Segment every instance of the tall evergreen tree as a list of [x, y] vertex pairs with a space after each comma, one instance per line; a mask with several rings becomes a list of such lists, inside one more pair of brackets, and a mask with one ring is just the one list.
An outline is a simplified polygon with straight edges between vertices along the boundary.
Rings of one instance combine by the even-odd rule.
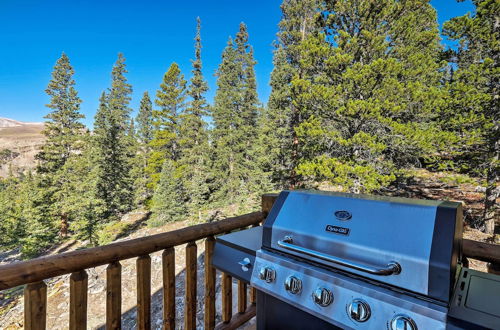
[[400, 1], [388, 0], [375, 2], [359, 1], [327, 1], [318, 22], [322, 32], [313, 33], [299, 45], [302, 76], [295, 76], [291, 83], [293, 99], [303, 120], [295, 130], [300, 142], [300, 161], [296, 171], [311, 183], [325, 181], [353, 192], [372, 191], [387, 185], [404, 173], [400, 169], [419, 164], [421, 158], [433, 154], [443, 141], [434, 122], [443, 106], [443, 95], [440, 86], [443, 64], [437, 61], [440, 50], [438, 27], [435, 10], [427, 1], [419, 0]]
[[186, 93], [190, 98], [189, 102], [180, 119], [179, 134], [179, 147], [181, 156], [179, 160], [178, 164], [181, 169], [184, 188], [189, 198], [189, 205], [191, 213], [198, 212], [198, 217], [201, 217], [201, 209], [208, 199], [209, 191], [208, 183], [210, 170], [210, 150], [207, 126], [204, 117], [210, 114], [208, 105], [204, 94], [208, 91], [208, 85], [203, 76], [202, 70], [201, 49], [201, 21], [197, 17], [197, 27], [195, 39], [195, 60], [192, 61], [192, 77]]
[[62, 170], [63, 185], [61, 191], [64, 197], [60, 207], [72, 220], [69, 228], [76, 238], [87, 240], [92, 247], [97, 244], [97, 235], [105, 219], [106, 213], [104, 200], [98, 196], [97, 184], [99, 176], [98, 176], [100, 168], [96, 166], [98, 159], [98, 154], [91, 135], [88, 132], [84, 137], [85, 144], [80, 153], [69, 158]]
[[172, 63], [163, 78], [160, 88], [157, 92], [155, 102], [160, 110], [153, 110], [153, 124], [154, 126], [153, 137], [150, 143], [152, 150], [148, 163], [147, 171], [151, 178], [150, 187], [154, 189], [158, 183], [162, 169], [163, 162], [168, 158], [177, 161], [180, 157], [178, 145], [179, 127], [179, 116], [185, 106], [186, 90], [186, 83], [178, 65], [176, 63]]
[[21, 208], [20, 197], [24, 195], [24, 191], [20, 190], [23, 186], [23, 179], [14, 177], [13, 175], [9, 175], [9, 177], [5, 179], [0, 179], [0, 251], [12, 248], [19, 244], [19, 242], [25, 235], [25, 219], [21, 219]]
[[301, 43], [314, 32], [318, 32], [319, 28], [315, 21], [315, 17], [321, 11], [320, 0], [284, 0], [281, 6], [282, 16], [279, 26], [278, 41], [274, 52], [273, 67], [270, 84], [272, 89], [261, 126], [265, 137], [265, 157], [262, 165], [267, 171], [271, 172], [272, 180], [280, 188], [294, 188], [300, 180], [296, 172], [300, 157], [299, 152], [299, 140], [295, 130], [302, 121], [297, 98], [293, 94], [292, 79], [303, 77], [303, 69], [301, 65]]
[[125, 74], [127, 73], [124, 56], [120, 53], [112, 71], [112, 81], [108, 93], [102, 94], [98, 111], [95, 117], [94, 129], [98, 155], [97, 164], [99, 168], [97, 183], [97, 197], [104, 201], [106, 219], [115, 216], [130, 209], [132, 205], [132, 183], [130, 175], [131, 158], [127, 134], [130, 127], [130, 112], [129, 103], [131, 99], [132, 87], [128, 83]]
[[235, 201], [237, 197], [258, 190], [259, 180], [262, 176], [258, 166], [255, 145], [257, 134], [257, 123], [259, 112], [259, 107], [257, 95], [254, 68], [255, 62], [252, 49], [248, 42], [248, 34], [245, 24], [241, 23], [234, 42], [230, 37], [222, 55], [222, 61], [216, 74], [218, 88], [216, 93], [213, 114], [214, 122], [213, 141], [215, 148], [215, 160], [214, 164], [219, 191], [219, 195], [231, 201]]
[[148, 177], [142, 164], [145, 162], [141, 143], [140, 143], [134, 119], [130, 118], [125, 137], [126, 145], [126, 153], [129, 164], [129, 175], [132, 189], [131, 196], [131, 207], [135, 207], [138, 205], [143, 205], [147, 198], [146, 192], [141, 185], [137, 186], [140, 182], [142, 177]]
[[[84, 126], [80, 121], [84, 117], [79, 111], [81, 101], [75, 88], [75, 82], [73, 78], [74, 70], [67, 55], [63, 53], [56, 63], [49, 83], [46, 92], [50, 97], [50, 103], [46, 106], [53, 110], [45, 118], [47, 119], [43, 133], [47, 139], [36, 157], [39, 161], [36, 172], [40, 175], [39, 182], [41, 191], [37, 202], [40, 212], [44, 211], [40, 216], [45, 217], [44, 222], [52, 218], [60, 223], [59, 232], [61, 236], [66, 236], [68, 232], [69, 222], [68, 214], [63, 211], [60, 204], [64, 202], [65, 196], [62, 192], [62, 186], [65, 179], [62, 169], [71, 156], [81, 151], [83, 130]], [[53, 235], [49, 234], [55, 230], [49, 227], [47, 240], [51, 240]]]
[[[457, 68], [449, 85], [449, 117], [444, 119], [445, 128], [455, 131], [460, 138], [450, 150], [458, 154], [459, 164], [467, 170], [478, 174], [486, 180], [486, 186], [483, 218], [485, 225], [485, 233], [494, 234], [496, 214], [498, 207], [496, 200], [500, 195], [500, 189], [498, 185], [500, 174], [500, 110], [499, 92], [500, 70], [500, 23], [499, 19], [500, 5], [496, 0], [473, 0], [476, 10], [473, 15], [469, 14], [454, 18], [444, 24], [444, 34], [453, 40], [460, 41], [457, 51], [449, 50], [451, 63]], [[465, 160], [465, 164], [460, 159]]]
[[45, 92], [50, 96], [50, 103], [46, 106], [52, 110], [45, 118], [47, 119], [43, 133], [46, 139], [41, 151], [36, 155], [39, 162], [37, 169], [38, 173], [54, 173], [58, 171], [72, 154], [81, 148], [81, 142], [80, 140], [84, 126], [80, 121], [85, 116], [79, 112], [81, 101], [75, 88], [75, 82], [73, 78], [74, 70], [70, 63], [68, 56], [64, 52], [56, 62], [52, 74], [52, 78]]
[[50, 203], [48, 192], [44, 187], [41, 176], [35, 176], [29, 173], [26, 178], [19, 187], [19, 195], [17, 201], [18, 208], [16, 215], [23, 224], [23, 228], [25, 235], [20, 238], [21, 251], [23, 258], [31, 258], [36, 256], [55, 243], [57, 239], [57, 230], [53, 218], [47, 215], [52, 214], [54, 206]]
[[148, 187], [149, 177], [146, 171], [147, 164], [151, 151], [150, 143], [153, 137], [153, 113], [151, 100], [147, 91], [145, 91], [141, 100], [138, 114], [136, 118], [137, 128], [137, 143], [138, 143], [132, 166], [132, 176], [134, 180], [134, 191], [136, 204], [141, 205], [143, 204], [151, 197], [152, 193], [151, 189]]
[[152, 102], [147, 91], [145, 91], [141, 100], [140, 103], [138, 114], [136, 118], [137, 131], [137, 135], [140, 143], [144, 146], [150, 143], [153, 137], [153, 131]]

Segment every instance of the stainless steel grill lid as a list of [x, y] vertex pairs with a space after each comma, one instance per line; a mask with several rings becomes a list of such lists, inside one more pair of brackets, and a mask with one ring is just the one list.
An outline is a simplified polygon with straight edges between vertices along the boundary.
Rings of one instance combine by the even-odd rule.
[[264, 224], [262, 248], [275, 250], [346, 271], [387, 284], [447, 302], [451, 294], [457, 261], [460, 257], [462, 230], [462, 212], [460, 203], [436, 201], [429, 201], [325, 192], [285, 191], [280, 194]]

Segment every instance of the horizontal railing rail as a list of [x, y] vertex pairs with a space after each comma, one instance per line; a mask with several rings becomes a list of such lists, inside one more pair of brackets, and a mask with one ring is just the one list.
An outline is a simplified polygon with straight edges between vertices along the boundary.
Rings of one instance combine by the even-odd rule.
[[465, 259], [466, 267], [468, 264], [468, 259], [473, 259], [482, 261], [488, 263], [487, 268], [490, 273], [500, 274], [500, 245], [496, 244], [489, 243], [476, 241], [467, 239], [463, 239], [463, 248], [462, 246], [463, 255], [467, 258]]
[[117, 242], [107, 245], [42, 257], [26, 261], [16, 262], [11, 264], [0, 266], [0, 291], [20, 285], [38, 281], [74, 272], [83, 269], [91, 268], [156, 252], [167, 248], [184, 244], [241, 228], [259, 224], [265, 217], [263, 212], [259, 211], [248, 214], [230, 218], [215, 222], [196, 225], [177, 230], [139, 238]]

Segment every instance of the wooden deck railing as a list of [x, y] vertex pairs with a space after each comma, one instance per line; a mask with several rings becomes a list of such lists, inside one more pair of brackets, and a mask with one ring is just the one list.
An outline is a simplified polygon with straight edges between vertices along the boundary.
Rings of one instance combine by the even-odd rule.
[[[163, 250], [162, 259], [163, 291], [163, 329], [175, 329], [175, 246], [186, 244], [186, 250], [184, 312], [184, 329], [196, 329], [197, 284], [197, 248], [196, 241], [205, 239], [204, 306], [204, 329], [236, 329], [256, 315], [255, 290], [251, 287], [249, 294], [250, 306], [246, 306], [248, 289], [246, 283], [238, 282], [238, 291], [237, 314], [232, 315], [232, 278], [227, 274], [222, 273], [222, 323], [216, 325], [216, 308], [215, 304], [216, 286], [216, 270], [210, 266], [215, 242], [214, 236], [251, 226], [258, 226], [265, 218], [276, 198], [275, 194], [262, 195], [262, 210], [260, 211], [215, 222], [197, 225], [173, 231], [111, 244], [104, 246], [43, 257], [31, 260], [0, 266], [0, 291], [20, 285], [26, 285], [24, 291], [24, 329], [46, 329], [47, 307], [47, 286], [43, 280], [70, 273], [70, 302], [69, 329], [87, 329], [87, 312], [88, 278], [86, 269], [108, 264], [106, 271], [106, 329], [121, 329], [121, 260], [136, 258], [137, 270], [137, 329], [151, 329], [151, 253]], [[468, 240], [464, 240], [463, 251], [465, 257], [489, 262], [495, 267], [500, 266], [500, 246]]]
[[137, 329], [151, 329], [151, 253], [163, 250], [162, 259], [163, 289], [163, 329], [175, 329], [175, 247], [187, 243], [185, 250], [185, 261], [184, 329], [196, 329], [197, 283], [197, 248], [196, 241], [205, 239], [205, 266], [204, 325], [205, 329], [233, 329], [248, 321], [255, 315], [255, 291], [250, 289], [250, 306], [247, 306], [247, 286], [243, 283], [238, 283], [238, 313], [232, 316], [232, 277], [222, 273], [222, 323], [216, 326], [215, 296], [216, 292], [216, 270], [210, 266], [215, 242], [214, 236], [251, 226], [257, 226], [264, 220], [274, 201], [273, 195], [263, 195], [262, 200], [262, 211], [255, 212], [210, 223], [196, 225], [165, 233], [114, 243], [104, 246], [69, 252], [0, 266], [0, 291], [21, 285], [26, 285], [24, 291], [24, 329], [46, 329], [47, 307], [47, 286], [44, 280], [70, 273], [70, 304], [69, 329], [87, 329], [87, 312], [88, 278], [86, 269], [108, 264], [106, 271], [106, 329], [120, 329], [122, 313], [121, 308], [121, 260], [136, 258], [137, 272]]

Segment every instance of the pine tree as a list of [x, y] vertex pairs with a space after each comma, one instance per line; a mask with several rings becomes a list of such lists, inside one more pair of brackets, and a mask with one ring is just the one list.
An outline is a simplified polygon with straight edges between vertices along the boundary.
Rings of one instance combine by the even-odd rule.
[[255, 62], [252, 49], [248, 43], [248, 33], [245, 25], [241, 23], [234, 42], [230, 37], [222, 55], [222, 61], [216, 74], [218, 88], [216, 93], [213, 114], [214, 124], [213, 139], [215, 153], [214, 164], [219, 197], [233, 202], [239, 197], [244, 196], [259, 189], [259, 179], [263, 177], [258, 166], [255, 142], [257, 138], [257, 124], [259, 112], [259, 107], [257, 95], [254, 68]]
[[96, 147], [92, 144], [93, 140], [91, 134], [85, 134], [84, 139], [85, 143], [81, 153], [70, 157], [62, 169], [61, 181], [64, 182], [61, 191], [64, 197], [60, 207], [72, 220], [69, 228], [76, 238], [87, 240], [91, 246], [97, 245], [97, 233], [105, 220], [105, 208], [104, 200], [98, 197], [98, 192], [97, 187], [99, 168], [96, 164], [97, 162], [97, 156]]
[[159, 225], [180, 220], [187, 215], [187, 210], [184, 197], [182, 184], [181, 174], [174, 161], [170, 159], [166, 159], [163, 163], [162, 170], [159, 181], [154, 193], [152, 201], [152, 214], [153, 212], [151, 223], [154, 225]]
[[50, 96], [50, 103], [46, 106], [53, 111], [44, 117], [47, 119], [43, 133], [47, 139], [41, 150], [36, 157], [40, 162], [37, 168], [37, 173], [55, 173], [62, 167], [69, 157], [81, 147], [78, 145], [84, 126], [80, 121], [84, 116], [79, 111], [81, 101], [74, 86], [76, 82], [73, 80], [74, 70], [70, 63], [68, 56], [64, 52], [56, 62], [52, 74], [52, 78], [45, 92]]
[[54, 195], [61, 201], [57, 205], [58, 210], [65, 215], [68, 220], [69, 230], [74, 237], [89, 241], [90, 245], [96, 245], [97, 242], [96, 237], [98, 229], [106, 219], [104, 204], [104, 200], [99, 197], [97, 187], [98, 174], [100, 169], [97, 164], [98, 160], [98, 153], [96, 148], [93, 143], [94, 139], [88, 131], [81, 137], [82, 147], [80, 152], [71, 156], [58, 173], [56, 177], [62, 188]]
[[[448, 85], [449, 93], [449, 110], [448, 117], [443, 121], [445, 128], [456, 132], [459, 138], [450, 150], [456, 154], [458, 161], [458, 165], [468, 171], [478, 174], [486, 180], [486, 186], [483, 218], [486, 233], [493, 234], [495, 229], [495, 222], [498, 205], [495, 200], [500, 196], [500, 189], [498, 185], [500, 174], [500, 106], [499, 102], [500, 58], [500, 28], [498, 15], [500, 8], [498, 1], [490, 0], [473, 0], [476, 7], [475, 13], [453, 18], [444, 24], [444, 34], [453, 40], [460, 41], [457, 51], [449, 50], [451, 62], [458, 67]], [[465, 159], [465, 165], [460, 159]]]
[[4, 249], [10, 248], [15, 240], [12, 233], [13, 231], [12, 229], [17, 221], [11, 217], [12, 209], [11, 195], [8, 188], [13, 185], [11, 180], [6, 180], [0, 179], [0, 251]]
[[294, 188], [301, 181], [296, 171], [300, 157], [299, 152], [299, 141], [295, 130], [302, 121], [297, 100], [294, 96], [291, 81], [295, 78], [302, 78], [303, 70], [300, 62], [301, 58], [301, 43], [314, 32], [318, 33], [319, 27], [314, 23], [316, 13], [320, 11], [320, 2], [316, 0], [284, 0], [281, 6], [282, 18], [279, 24], [278, 41], [274, 52], [273, 67], [270, 84], [272, 89], [262, 123], [262, 135], [266, 136], [264, 146], [265, 150], [262, 167], [271, 173], [272, 181], [280, 188]]
[[130, 176], [133, 183], [135, 179], [135, 175], [131, 173], [135, 171], [134, 166], [136, 166], [136, 158], [140, 151], [140, 142], [138, 138], [134, 119], [130, 117], [128, 126], [126, 130], [125, 139], [126, 142], [127, 158], [129, 162], [130, 172]]
[[137, 130], [137, 134], [139, 141], [141, 145], [145, 146], [150, 143], [153, 137], [153, 129], [152, 104], [151, 100], [147, 91], [145, 91], [141, 100], [137, 117], [136, 118]]
[[132, 88], [125, 77], [126, 71], [124, 55], [120, 54], [112, 70], [112, 82], [108, 93], [102, 94], [98, 111], [95, 117], [94, 130], [97, 149], [97, 164], [99, 168], [97, 183], [97, 197], [104, 201], [106, 218], [115, 217], [131, 208], [132, 204], [132, 183], [130, 175], [131, 158], [127, 133], [130, 127], [130, 112], [129, 103], [131, 98]]
[[20, 188], [22, 185], [22, 178], [17, 178], [10, 174], [9, 177], [5, 179], [0, 179], [0, 250], [14, 248], [25, 235], [24, 227], [25, 221], [20, 220], [20, 207], [19, 198], [23, 193]]
[[126, 158], [128, 162], [129, 174], [129, 181], [132, 190], [130, 194], [130, 209], [134, 208], [138, 205], [142, 205], [144, 201], [143, 197], [145, 192], [141, 192], [136, 185], [137, 181], [141, 176], [145, 176], [144, 172], [143, 161], [141, 161], [141, 157], [142, 151], [136, 128], [134, 119], [130, 117], [128, 127], [125, 134], [126, 154]]
[[154, 124], [153, 138], [150, 143], [152, 150], [151, 155], [148, 162], [147, 171], [151, 178], [150, 188], [154, 189], [158, 183], [162, 169], [163, 162], [167, 159], [178, 160], [180, 156], [178, 148], [179, 122], [179, 116], [185, 105], [185, 99], [186, 83], [178, 65], [174, 62], [166, 72], [159, 90], [157, 91], [155, 103], [161, 109], [157, 110], [153, 110], [153, 126]]
[[152, 104], [148, 92], [145, 91], [141, 100], [138, 114], [136, 118], [137, 128], [137, 138], [138, 146], [133, 160], [132, 171], [132, 177], [134, 180], [134, 185], [135, 203], [138, 205], [143, 205], [152, 195], [152, 190], [148, 187], [149, 177], [146, 171], [147, 164], [151, 151], [150, 143], [153, 137], [153, 129]]
[[[69, 158], [81, 151], [83, 130], [84, 126], [80, 121], [84, 117], [79, 111], [81, 101], [74, 87], [75, 83], [73, 79], [74, 71], [66, 54], [63, 53], [57, 61], [52, 74], [52, 78], [45, 92], [50, 96], [50, 103], [46, 106], [53, 110], [44, 118], [48, 119], [45, 124], [44, 133], [46, 140], [41, 150], [36, 157], [39, 161], [36, 172], [40, 175], [39, 182], [41, 191], [39, 195], [41, 199], [37, 201], [40, 212], [48, 212], [39, 215], [47, 220], [53, 218], [55, 222], [60, 218], [59, 232], [61, 236], [66, 236], [68, 232], [69, 221], [68, 216], [60, 206], [64, 202], [65, 196], [62, 192], [62, 186], [65, 180], [61, 170]], [[54, 231], [51, 227], [48, 231]]]
[[40, 176], [35, 176], [29, 173], [19, 188], [19, 194], [17, 203], [19, 208], [17, 214], [19, 221], [23, 223], [25, 235], [20, 239], [21, 251], [23, 258], [31, 258], [36, 256], [57, 242], [57, 230], [56, 223], [52, 217], [48, 217], [52, 212], [53, 207], [49, 198], [51, 196], [43, 186]]
[[189, 208], [192, 213], [197, 212], [199, 220], [201, 216], [200, 211], [207, 201], [209, 193], [209, 188], [208, 184], [210, 169], [210, 150], [207, 125], [203, 118], [209, 115], [209, 107], [206, 99], [204, 95], [208, 90], [208, 85], [203, 76], [202, 71], [201, 48], [201, 21], [197, 17], [197, 27], [195, 41], [195, 60], [192, 61], [192, 76], [187, 91], [190, 100], [184, 112], [180, 115], [179, 136], [179, 147], [181, 156], [179, 160], [178, 165], [181, 169], [183, 185], [189, 200]]
[[438, 27], [435, 10], [428, 2], [419, 0], [404, 1], [388, 0], [374, 2], [345, 0], [341, 1], [327, 1], [318, 22], [322, 32], [311, 33], [299, 46], [302, 76], [295, 76], [291, 83], [293, 99], [303, 121], [295, 128], [300, 144], [300, 160], [297, 170], [310, 184], [325, 181], [353, 192], [369, 192], [388, 185], [402, 175], [408, 166], [420, 166], [420, 160], [428, 155], [433, 155], [445, 140], [438, 130], [435, 120], [444, 105], [441, 84], [443, 63], [437, 61], [440, 50]]

